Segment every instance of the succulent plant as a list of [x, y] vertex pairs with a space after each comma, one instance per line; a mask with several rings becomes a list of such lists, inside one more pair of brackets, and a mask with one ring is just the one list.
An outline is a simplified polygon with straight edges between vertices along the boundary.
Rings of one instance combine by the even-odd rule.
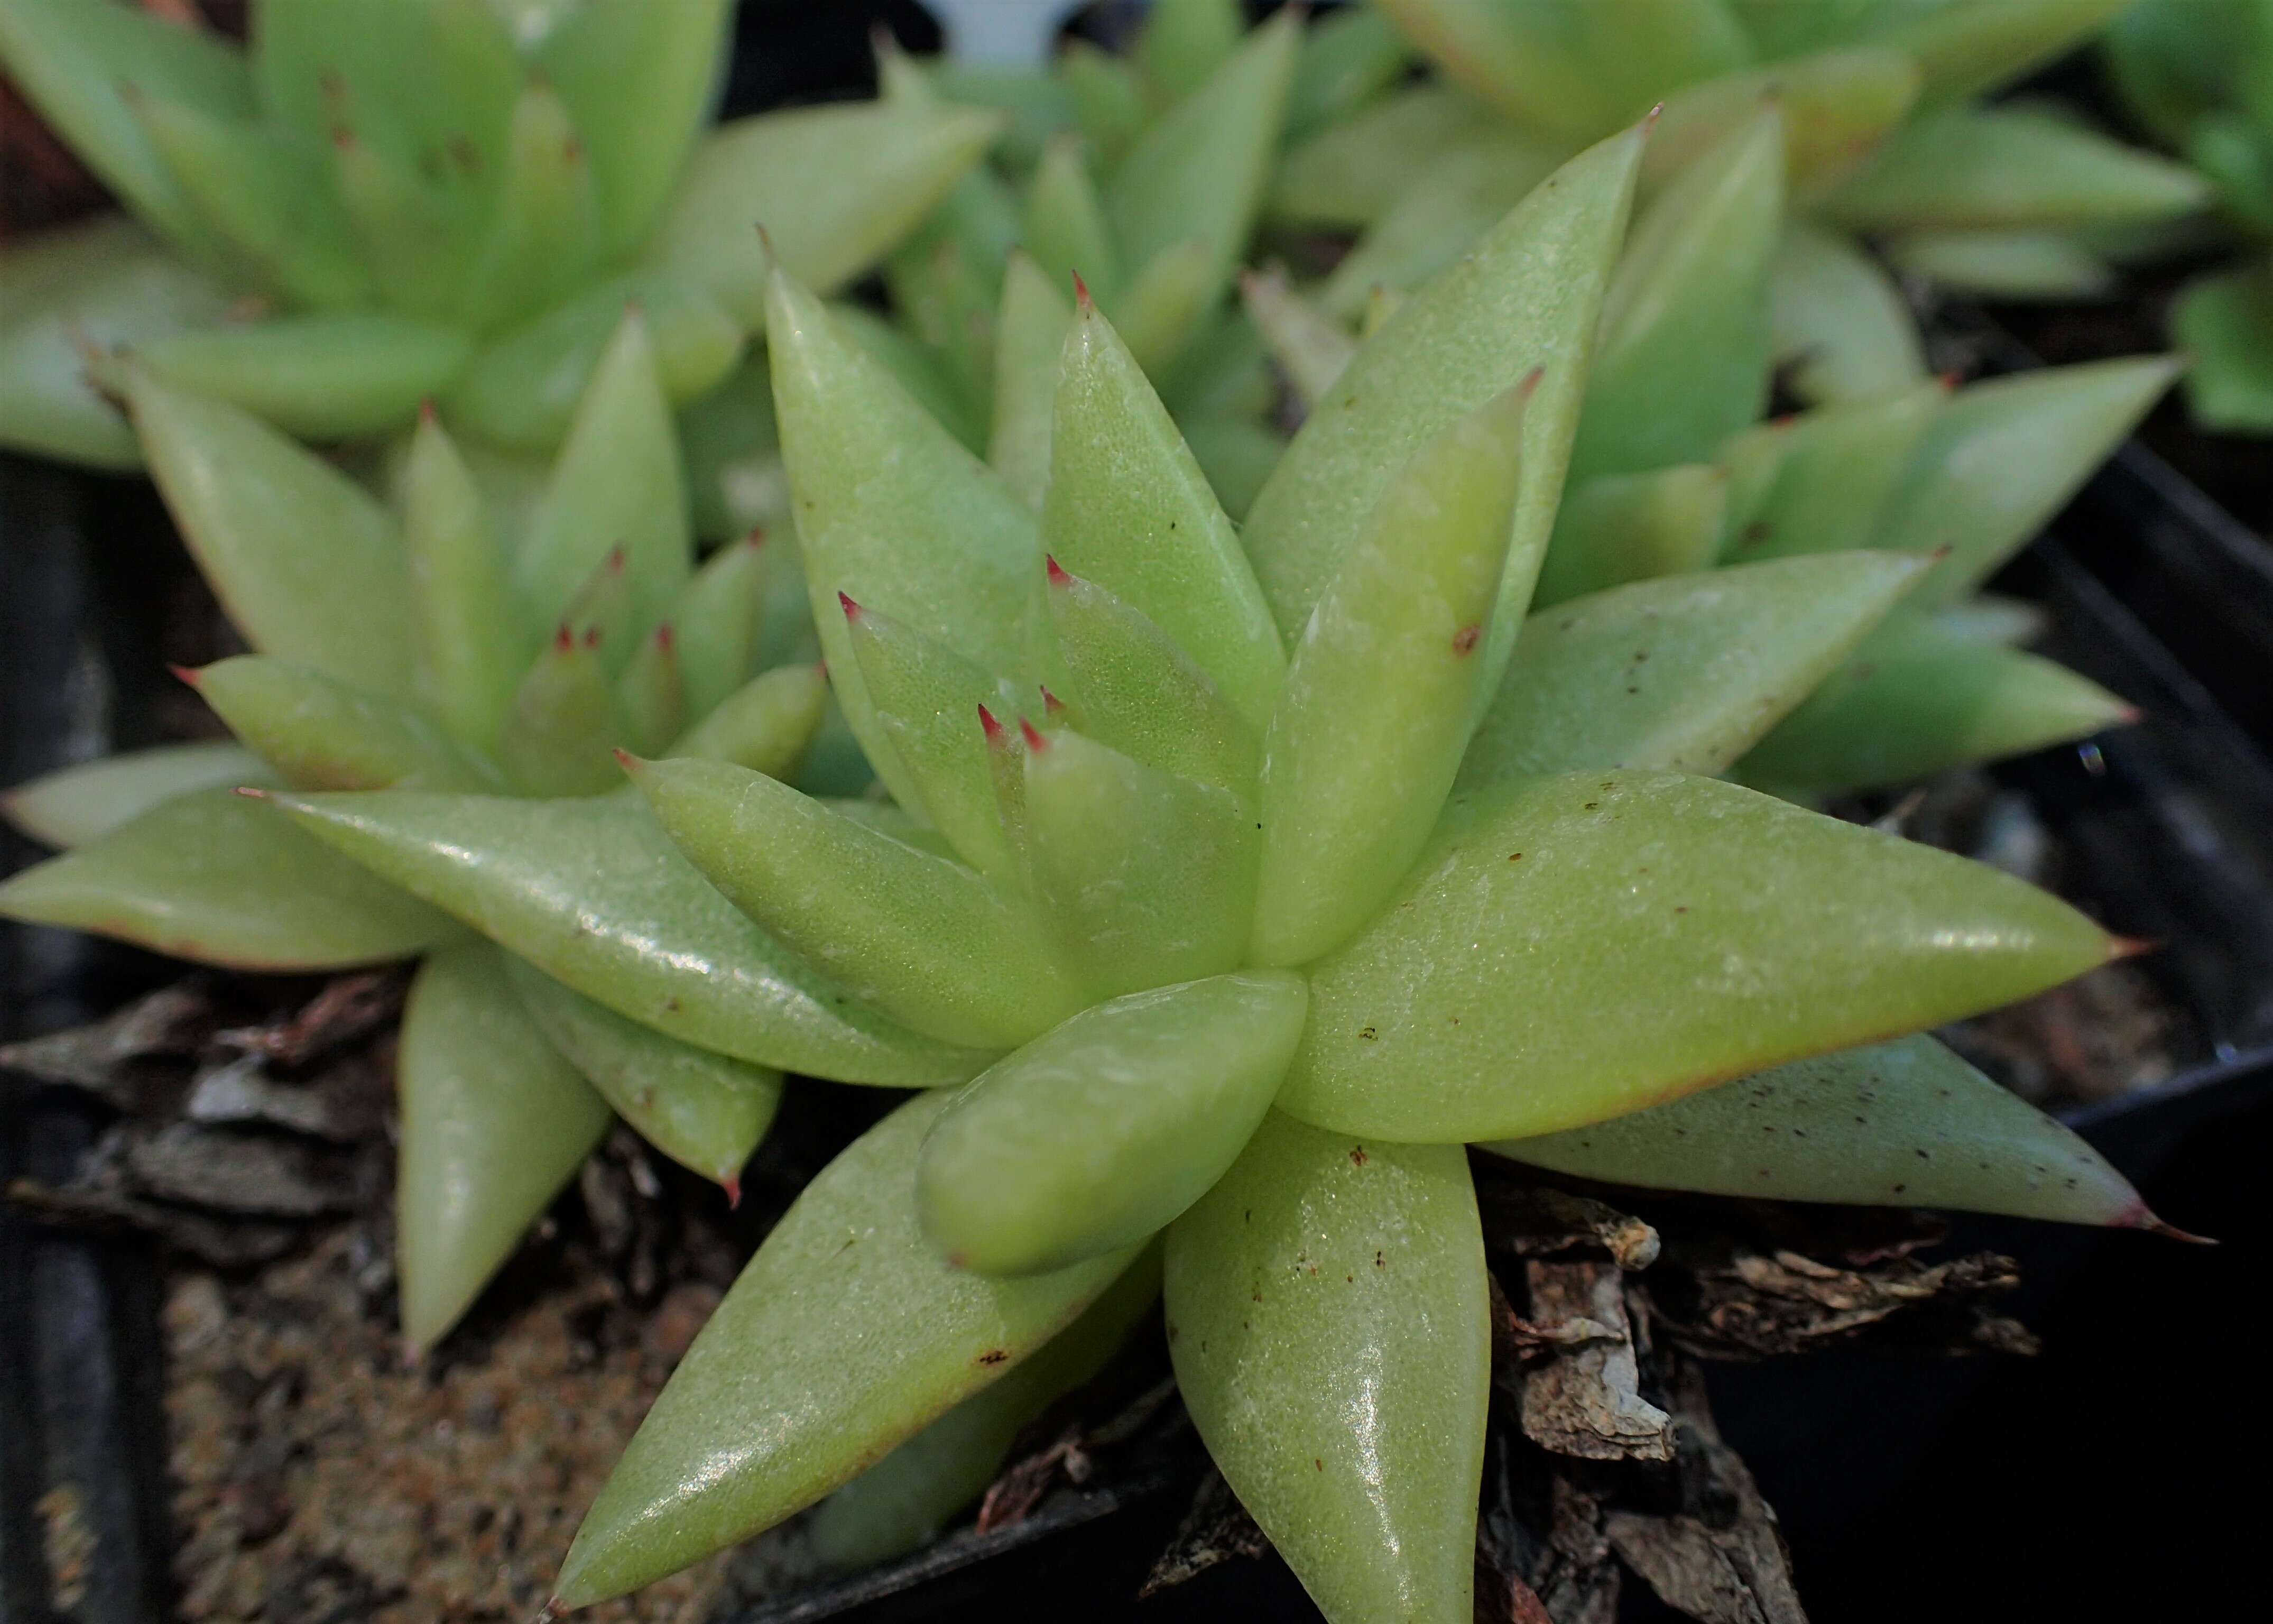
[[430, 397], [461, 436], [534, 452], [555, 446], [626, 301], [642, 304], [671, 398], [698, 398], [729, 375], [763, 316], [749, 296], [761, 263], [751, 222], [764, 222], [782, 259], [822, 285], [849, 281], [924, 216], [993, 139], [998, 118], [964, 108], [852, 105], [764, 115], [707, 131], [730, 11], [724, 0], [257, 0], [249, 48], [118, 0], [0, 0], [0, 65], [133, 213], [37, 239], [0, 259], [0, 444], [107, 468], [134, 465], [135, 437], [82, 378], [89, 351], [130, 346], [152, 372], [320, 441], [405, 428]]
[[[695, 568], [664, 382], [642, 320], [620, 318], [533, 510], [517, 523], [486, 508], [446, 429], [428, 415], [395, 472], [397, 511], [255, 417], [129, 365], [119, 382], [149, 466], [217, 596], [255, 651], [184, 673], [241, 742], [167, 747], [67, 770], [12, 792], [5, 808], [20, 829], [66, 852], [0, 884], [0, 914], [102, 933], [185, 959], [243, 969], [311, 971], [422, 957], [401, 1044], [398, 1244], [404, 1337], [416, 1352], [446, 1331], [619, 1114], [662, 1151], [729, 1191], [774, 1113], [789, 1052], [743, 1039], [739, 1004], [769, 996], [785, 1019], [814, 996], [791, 974], [759, 986], [729, 976], [661, 1029], [580, 965], [574, 932], [507, 954], [311, 838], [256, 795], [270, 786], [337, 791], [409, 786], [537, 798], [499, 801], [524, 855], [573, 863], [582, 893], [621, 907], [704, 888], [622, 787], [611, 751], [625, 747], [715, 756], [769, 771], [791, 771], [820, 720], [826, 683], [809, 662], [754, 677], [770, 550], [754, 536]], [[720, 900], [708, 923], [728, 947], [754, 933]], [[679, 951], [701, 951], [701, 910], [674, 919]]]
[[[1576, 157], [1370, 337], [1235, 532], [1159, 397], [1106, 316], [1083, 300], [1062, 350], [1040, 510], [956, 440], [813, 293], [777, 269], [769, 285], [769, 359], [814, 618], [844, 714], [898, 804], [829, 803], [728, 762], [626, 757], [640, 801], [529, 805], [439, 786], [271, 795], [303, 830], [590, 997], [686, 1040], [842, 1081], [926, 1086], [821, 1173], [769, 1237], [662, 1395], [568, 1553], [552, 1612], [627, 1591], [822, 1499], [841, 1553], [903, 1542], [970, 1495], [1026, 1417], [1099, 1364], [1161, 1289], [1182, 1395], [1226, 1476], [1331, 1617], [1466, 1620], [1488, 1380], [1483, 1249], [1464, 1147], [1677, 1188], [1965, 1206], [2094, 1223], [2150, 1223], [2134, 1192], [2083, 1144], [1917, 1034], [2128, 951], [2067, 906], [1996, 872], [1716, 779], [1932, 568], [1914, 553], [1849, 551], [1611, 588], [1525, 619], [1550, 534], [1643, 149], [1629, 131]], [[622, 822], [540, 838], [594, 806]], [[616, 852], [636, 825], [640, 885]]]
[[[1849, 660], [1738, 764], [1740, 778], [1792, 795], [1818, 795], [1895, 784], [2089, 736], [2134, 714], [2124, 702], [2074, 673], [2014, 646], [2043, 628], [2035, 611], [1980, 594], [1980, 587], [2068, 498], [2169, 385], [2176, 365], [2157, 357], [2042, 371], [1959, 387], [1930, 379], [1762, 422], [1772, 395], [1774, 277], [1786, 214], [1789, 114], [1766, 102], [1700, 151], [1645, 205], [1610, 289], [1573, 449], [1570, 482], [1533, 602], [1542, 607], [1624, 583], [1759, 560], [1866, 547], [1944, 555]], [[1305, 410], [1332, 412], [1359, 340], [1331, 311], [1274, 274], [1248, 278], [1247, 304]]]
[[2171, 335], [2190, 361], [2184, 390], [2195, 419], [2214, 431], [2273, 433], [2273, 109], [2263, 89], [2273, 69], [2273, 11], [2252, 0], [2145, 0], [2119, 18], [2102, 47], [2109, 81], [2124, 106], [2145, 132], [2209, 177], [2223, 225], [2243, 248], [2240, 259], [2187, 281], [2170, 307]]
[[1903, 298], [1856, 237], [1878, 239], [1898, 268], [1957, 290], [2073, 297], [2105, 292], [2113, 275], [2089, 235], [2193, 213], [2206, 200], [2198, 177], [2037, 107], [1979, 105], [1975, 99], [2086, 39], [2124, 0], [1864, 0], [1843, 4], [1741, 0], [1376, 0], [1377, 6], [1440, 69], [1445, 81], [1392, 90], [1291, 151], [1274, 190], [1271, 214], [1284, 223], [1366, 230], [1323, 290], [1330, 312], [1354, 319], [1376, 283], [1406, 286], [1442, 265], [1572, 149], [1662, 102], [1662, 132], [1645, 170], [1645, 190], [1659, 184], [1769, 97], [1782, 104], [1795, 217], [1775, 252], [1770, 330], [1778, 357], [1797, 360], [1790, 382], [1811, 402], [1876, 394], [1924, 380], [1920, 344]]

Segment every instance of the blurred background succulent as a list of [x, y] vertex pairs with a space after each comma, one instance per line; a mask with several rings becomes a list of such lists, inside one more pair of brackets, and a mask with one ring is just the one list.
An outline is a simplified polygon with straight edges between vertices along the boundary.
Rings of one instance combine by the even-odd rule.
[[[659, 1400], [567, 1557], [554, 1611], [630, 1590], [859, 1480], [824, 1518], [841, 1553], [904, 1543], [982, 1485], [1019, 1425], [1106, 1357], [1161, 1289], [1182, 1396], [1227, 1477], [1332, 1618], [1466, 1620], [1489, 1376], [1483, 1248], [1463, 1145], [1672, 1187], [1981, 1207], [2090, 1223], [2151, 1223], [2128, 1187], [2079, 1141], [1915, 1033], [2050, 985], [2129, 951], [2063, 904], [1999, 873], [1717, 780], [1933, 568], [1915, 553], [1852, 550], [1613, 587], [1531, 615], [1642, 155], [1637, 131], [1584, 152], [1380, 327], [1234, 530], [1143, 368], [1094, 303], [1081, 300], [1061, 345], [1039, 509], [956, 439], [829, 307], [784, 272], [770, 279], [769, 358], [814, 620], [846, 718], [896, 803], [824, 801], [731, 763], [628, 760], [656, 842], [781, 965], [835, 987], [826, 1008], [870, 1045], [803, 1041], [799, 1068], [852, 1082], [951, 1083], [904, 1102], [822, 1172], [761, 1248]], [[593, 879], [612, 855], [532, 838], [532, 812], [476, 789], [277, 794], [301, 828], [548, 972], [646, 1020], [731, 979], [732, 959], [637, 891]], [[745, 999], [745, 1018], [791, 1042], [792, 1011]]]
[[[68, 769], [11, 792], [5, 811], [20, 830], [65, 853], [0, 883], [0, 914], [101, 933], [198, 962], [255, 971], [318, 971], [423, 957], [401, 1043], [397, 1238], [404, 1338], [418, 1352], [447, 1330], [619, 1113], [661, 1151], [729, 1191], [775, 1111], [782, 1065], [810, 1063], [804, 1049], [750, 1040], [744, 1003], [769, 998], [782, 1020], [820, 1001], [802, 980], [712, 964], [717, 984], [664, 1018], [626, 997], [610, 975], [563, 967], [580, 946], [566, 929], [547, 953], [506, 955], [298, 830], [256, 795], [266, 786], [344, 791], [411, 785], [542, 799], [501, 802], [524, 855], [549, 853], [572, 865], [584, 898], [633, 898], [671, 918], [682, 951], [730, 948], [751, 933], [665, 846], [620, 787], [617, 748], [709, 755], [777, 773], [794, 770], [822, 714], [826, 682], [810, 661], [761, 674], [769, 547], [754, 536], [695, 567], [664, 380], [642, 321], [620, 317], [545, 483], [520, 516], [485, 505], [447, 430], [429, 415], [393, 472], [393, 507], [257, 418], [127, 363], [117, 380], [148, 465], [208, 581], [252, 650], [184, 673], [238, 742], [168, 746]], [[849, 1034], [854, 1027], [814, 1008], [810, 1017]]]
[[0, 259], [0, 444], [105, 468], [136, 464], [135, 436], [86, 380], [89, 356], [124, 346], [155, 376], [244, 409], [304, 439], [329, 441], [406, 429], [422, 401], [432, 398], [460, 438], [535, 453], [557, 444], [626, 303], [641, 304], [671, 401], [695, 400], [727, 378], [759, 326], [760, 222], [783, 259], [826, 287], [857, 276], [928, 212], [994, 137], [996, 117], [964, 108], [859, 103], [763, 115], [710, 127], [731, 6], [714, 0], [256, 0], [247, 46], [125, 0], [0, 0], [0, 66], [131, 212], [26, 241]]
[[2273, 433], [2273, 9], [2257, 0], [2142, 0], [2119, 17], [2102, 46], [2107, 80], [2122, 107], [2148, 134], [2209, 177], [2222, 222], [2241, 247], [2241, 256], [2229, 265], [2193, 277], [2177, 294], [2168, 318], [2173, 341], [2188, 358], [2186, 398], [2197, 421], [2214, 431]]

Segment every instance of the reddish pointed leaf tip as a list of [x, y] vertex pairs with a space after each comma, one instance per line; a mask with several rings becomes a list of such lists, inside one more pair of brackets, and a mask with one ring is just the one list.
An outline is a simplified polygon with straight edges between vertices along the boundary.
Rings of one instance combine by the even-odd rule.
[[1077, 270], [1072, 272], [1072, 280], [1077, 308], [1084, 315], [1094, 312], [1093, 299], [1084, 280]]
[[626, 748], [619, 747], [611, 751], [621, 770], [628, 775], [636, 778], [650, 763]]
[[241, 786], [235, 788], [234, 793], [238, 795], [256, 801], [266, 801], [271, 799], [271, 792], [265, 787], [251, 786]]
[[754, 549], [761, 547], [765, 545], [767, 538], [764, 527], [761, 525], [754, 525], [743, 538], [743, 545]]
[[670, 621], [666, 620], [657, 624], [653, 634], [654, 642], [659, 650], [667, 653], [674, 649], [676, 638], [675, 629]]
[[780, 268], [778, 258], [769, 230], [762, 222], [754, 223], [754, 228], [760, 241], [761, 251], [769, 274], [778, 272]]
[[2138, 725], [2146, 719], [2147, 713], [2142, 707], [2127, 703], [2121, 707], [2109, 724], [2110, 726], [2127, 726]]
[[728, 1199], [730, 1211], [738, 1209], [742, 1195], [739, 1174], [736, 1172], [722, 1176], [719, 1183]]
[[168, 669], [179, 680], [194, 689], [200, 688], [203, 673], [198, 668], [183, 665], [170, 665]]
[[2107, 962], [2116, 962], [2159, 951], [2164, 945], [2161, 941], [2154, 939], [2111, 936], [2109, 939]]
[[2110, 1227], [2133, 1229], [2189, 1244], [2215, 1247], [2222, 1244], [2215, 1237], [2206, 1237], [2184, 1230], [2162, 1220], [2141, 1200], [2135, 1199], [2110, 1222]]
[[1004, 735], [1004, 729], [985, 704], [981, 703], [977, 708], [983, 732], [990, 743], [1001, 743]]
[[556, 653], [566, 654], [574, 648], [575, 637], [573, 628], [564, 622], [558, 627], [553, 640], [553, 648]]
[[1061, 716], [1067, 710], [1066, 703], [1045, 686], [1040, 688], [1039, 691], [1044, 701], [1046, 714], [1052, 717]]
[[1534, 395], [1543, 377], [1544, 365], [1534, 365], [1517, 384], [1516, 388], [1521, 399], [1527, 402]]
[[1934, 381], [1945, 394], [1954, 392], [1962, 385], [1962, 373], [1954, 369], [1939, 373]]
[[1049, 748], [1049, 741], [1028, 719], [1022, 718], [1019, 724], [1022, 735], [1029, 749], [1037, 755], [1044, 753]]
[[549, 1598], [535, 1616], [532, 1624], [552, 1624], [567, 1614], [571, 1609], [557, 1596]]
[[1654, 126], [1664, 111], [1666, 104], [1663, 101], [1660, 101], [1652, 107], [1640, 122], [1642, 129], [1646, 136], [1654, 131]]
[[837, 595], [841, 607], [848, 621], [857, 620], [862, 612], [861, 606], [846, 593], [840, 590]]
[[624, 573], [627, 566], [627, 547], [626, 543], [619, 541], [611, 550], [604, 561], [604, 567], [610, 574], [618, 575]]
[[1073, 578], [1059, 563], [1053, 555], [1046, 554], [1046, 572], [1048, 582], [1054, 587], [1067, 587], [1072, 585]]
[[418, 410], [419, 421], [425, 425], [434, 425], [438, 420], [437, 407], [432, 397], [429, 395], [422, 398]]

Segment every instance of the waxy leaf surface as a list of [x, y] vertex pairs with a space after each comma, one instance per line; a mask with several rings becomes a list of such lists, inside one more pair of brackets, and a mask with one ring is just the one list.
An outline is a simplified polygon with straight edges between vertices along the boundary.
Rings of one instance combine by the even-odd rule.
[[1279, 1106], [1319, 1124], [1414, 1141], [1501, 1139], [1583, 1125], [1804, 1056], [1919, 1030], [2021, 998], [2107, 961], [2117, 947], [2093, 922], [2047, 894], [1943, 853], [1819, 816], [1714, 779], [1608, 770], [1511, 781], [1455, 801], [1404, 893], [1350, 943], [1312, 967], [1313, 1019]]
[[461, 741], [479, 748], [491, 748], [537, 643], [512, 590], [505, 554], [491, 522], [482, 492], [446, 431], [430, 414], [416, 428], [402, 480], [403, 537], [413, 605], [417, 693]]
[[1229, 1173], [1169, 1229], [1164, 1263], [1168, 1340], [1180, 1391], [1219, 1470], [1330, 1617], [1464, 1624], [1471, 1619], [1474, 1531], [1490, 1383], [1488, 1289], [1476, 1203], [1464, 1151], [1457, 1145], [1399, 1145], [1353, 1139], [1272, 1113]]
[[235, 732], [295, 788], [321, 790], [412, 788], [482, 790], [502, 788], [496, 770], [461, 748], [416, 710], [362, 692], [331, 679], [263, 656], [239, 656], [220, 661], [195, 673], [194, 688]]
[[1727, 525], [1730, 479], [1725, 470], [1711, 464], [1681, 463], [1634, 473], [1607, 475], [1567, 489], [1530, 604], [1535, 610], [1632, 582], [1696, 572], [1710, 568], [1721, 548]]
[[65, 850], [86, 845], [120, 828], [166, 801], [199, 790], [276, 784], [275, 775], [258, 756], [233, 742], [199, 742], [151, 747], [64, 768], [0, 793], [0, 814], [21, 833], [49, 846]]
[[1899, 288], [1865, 252], [1837, 235], [1799, 221], [1788, 225], [1771, 273], [1768, 304], [1770, 328], [1775, 358], [1790, 365], [1789, 383], [1799, 397], [1813, 404], [1880, 395], [1925, 380], [1926, 371], [1916, 321]]
[[572, 1607], [626, 1592], [776, 1522], [829, 1492], [1045, 1343], [1110, 1285], [1132, 1259], [1126, 1252], [1031, 1280], [999, 1282], [949, 1268], [919, 1233], [911, 1189], [919, 1144], [949, 1097], [935, 1093], [908, 1101], [845, 1151], [810, 1184], [759, 1250], [673, 1375], [589, 1511], [563, 1565], [556, 1596]]
[[468, 357], [469, 340], [454, 328], [386, 314], [342, 312], [287, 317], [244, 327], [200, 329], [164, 336], [139, 351], [150, 369], [182, 388], [234, 404], [299, 438], [321, 441], [371, 434], [392, 429], [412, 415], [422, 400], [439, 393]]

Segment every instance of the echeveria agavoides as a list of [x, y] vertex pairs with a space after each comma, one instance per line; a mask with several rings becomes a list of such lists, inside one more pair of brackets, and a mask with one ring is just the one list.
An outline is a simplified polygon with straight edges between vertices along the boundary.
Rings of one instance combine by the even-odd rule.
[[[514, 555], [454, 438], [431, 413], [419, 424], [386, 502], [239, 408], [187, 392], [137, 365], [121, 381], [147, 462], [209, 583], [254, 652], [183, 673], [236, 735], [238, 745], [172, 746], [69, 770], [13, 792], [7, 811], [30, 834], [68, 850], [0, 885], [0, 913], [110, 935], [193, 960], [250, 969], [313, 971], [433, 954], [414, 987], [401, 1058], [399, 1223], [405, 1336], [420, 1350], [446, 1331], [604, 1131], [614, 1109], [664, 1154], [731, 1190], [778, 1101], [783, 1066], [903, 1085], [957, 1080], [984, 1059], [868, 1014], [728, 905], [671, 847], [621, 780], [614, 751], [677, 749], [791, 774], [821, 718], [826, 683], [811, 665], [758, 673], [769, 544], [754, 535], [695, 565], [667, 399], [643, 320], [621, 317]], [[457, 814], [446, 862], [422, 845], [416, 864], [356, 846], [353, 827], [318, 839], [267, 799], [288, 789], [394, 815], [390, 832], [438, 795]], [[498, 901], [498, 879], [532, 863], [578, 875], [572, 891], [519, 890]], [[464, 820], [469, 794], [492, 814], [488, 839]]]
[[626, 303], [648, 311], [664, 387], [675, 402], [700, 397], [729, 374], [757, 327], [755, 220], [767, 224], [776, 254], [819, 286], [845, 282], [875, 262], [949, 191], [995, 137], [1000, 117], [967, 107], [850, 104], [762, 115], [710, 127], [731, 19], [727, 0], [514, 7], [484, 0], [255, 0], [244, 48], [197, 22], [109, 0], [0, 0], [0, 67], [137, 218], [64, 229], [0, 256], [0, 444], [101, 467], [134, 467], [145, 450], [83, 376], [92, 350], [130, 349], [154, 374], [318, 441], [383, 433], [408, 426], [422, 400], [436, 399], [460, 435], [536, 451], [556, 444]]
[[[783, 950], [936, 1042], [979, 1046], [968, 1083], [911, 1101], [851, 1148], [809, 1189], [697, 1342], [579, 1531], [553, 1605], [562, 1610], [625, 1592], [851, 1485], [821, 1516], [833, 1548], [873, 1553], [932, 1527], [973, 1488], [972, 1451], [999, 1451], [1014, 1406], [1039, 1407], [1063, 1382], [1052, 1340], [1160, 1236], [1171, 1350], [1187, 1403], [1224, 1473], [1331, 1618], [1465, 1620], [1488, 1379], [1483, 1249], [1464, 1141], [1602, 1177], [1719, 1191], [1753, 1177], [1807, 1199], [1885, 1202], [1896, 1159], [1947, 1147], [1990, 1166], [1932, 1182], [1932, 1199], [2086, 1222], [2145, 1222], [2127, 1186], [2073, 1138], [1912, 1033], [2055, 983], [2127, 951], [2066, 905], [1999, 874], [1715, 779], [1895, 612], [1930, 561], [1864, 550], [1797, 556], [1589, 592], [1525, 620], [1587, 385], [1587, 342], [1614, 267], [1642, 145], [1621, 134], [1582, 155], [1496, 232], [1487, 252], [1409, 298], [1357, 351], [1350, 389], [1302, 429], [1245, 537], [1234, 538], [1167, 416], [1093, 300], [1078, 300], [1064, 344], [1041, 514], [934, 419], [809, 291], [777, 271], [769, 290], [778, 408], [814, 606], [849, 718], [914, 823], [896, 823], [710, 761], [634, 759], [630, 775], [668, 838]], [[301, 799], [306, 828], [407, 868], [475, 836], [491, 801], [431, 793]], [[1762, 1160], [1718, 1100], [1744, 1088], [1809, 1115], [1884, 1101], [1813, 1163], [1798, 1139]], [[531, 914], [574, 880], [538, 861], [494, 892], [493, 906]], [[1514, 338], [1479, 336], [1542, 289]], [[1030, 1387], [988, 1387], [1046, 1356]], [[1629, 680], [1638, 654], [1671, 674]]]

